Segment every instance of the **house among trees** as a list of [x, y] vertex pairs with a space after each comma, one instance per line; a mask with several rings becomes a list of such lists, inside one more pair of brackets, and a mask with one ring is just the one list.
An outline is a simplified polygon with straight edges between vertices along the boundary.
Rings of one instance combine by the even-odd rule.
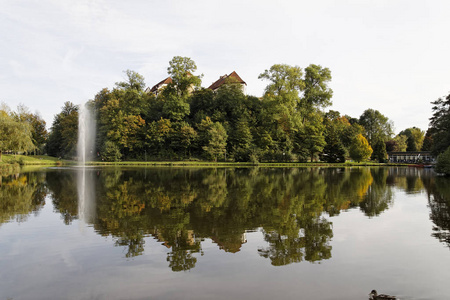
[[216, 81], [209, 86], [208, 89], [215, 91], [224, 84], [227, 83], [239, 83], [241, 86], [244, 93], [245, 93], [245, 86], [247, 85], [245, 81], [242, 80], [238, 74], [234, 71], [228, 75], [226, 74], [222, 76]]
[[[223, 84], [228, 83], [238, 83], [242, 86], [242, 91], [245, 93], [246, 82], [242, 80], [240, 76], [234, 71], [228, 75], [226, 74], [222, 76], [216, 81], [207, 88], [213, 91], [217, 91], [217, 89], [221, 87]], [[171, 77], [167, 77], [167, 78], [158, 83], [151, 88], [148, 88], [144, 91], [147, 93], [152, 93], [156, 96], [168, 85], [172, 83], [173, 83], [173, 81]], [[192, 87], [190, 92], [194, 91], [194, 87]], [[192, 76], [190, 73], [188, 74]]]
[[408, 152], [388, 152], [389, 162], [396, 163], [433, 163], [435, 162], [435, 158], [431, 153], [430, 151], [410, 151]]
[[161, 90], [169, 84], [173, 82], [171, 77], [167, 77], [167, 78], [158, 83], [151, 88], [148, 88], [144, 91], [148, 93], [153, 93], [156, 97], [160, 92]]

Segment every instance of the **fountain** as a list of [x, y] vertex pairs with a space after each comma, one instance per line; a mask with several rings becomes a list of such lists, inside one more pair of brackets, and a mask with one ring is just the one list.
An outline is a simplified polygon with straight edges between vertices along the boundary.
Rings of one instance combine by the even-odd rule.
[[95, 193], [93, 181], [95, 180], [93, 172], [87, 172], [86, 167], [86, 162], [93, 159], [94, 148], [95, 144], [95, 122], [93, 114], [87, 104], [85, 104], [80, 106], [79, 113], [79, 119], [77, 153], [78, 161], [80, 168], [78, 172], [78, 211], [79, 219], [83, 222], [92, 222], [95, 210], [94, 205], [94, 199]]
[[94, 150], [95, 142], [95, 123], [92, 111], [91, 111], [86, 102], [86, 104], [80, 106], [79, 113], [79, 117], [78, 140], [77, 149], [78, 161], [80, 165], [85, 165], [87, 161], [92, 159]]

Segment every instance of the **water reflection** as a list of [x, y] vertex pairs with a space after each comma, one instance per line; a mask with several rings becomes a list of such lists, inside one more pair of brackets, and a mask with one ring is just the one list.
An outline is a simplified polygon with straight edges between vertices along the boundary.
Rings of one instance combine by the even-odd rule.
[[430, 209], [430, 218], [434, 223], [432, 235], [450, 247], [450, 178], [446, 177], [431, 177], [424, 180], [424, 184], [428, 194], [428, 201]]
[[16, 174], [4, 177], [0, 176], [0, 224], [14, 220], [18, 222], [25, 222], [30, 214], [37, 214], [45, 204], [45, 199], [47, 192], [45, 184], [45, 173], [39, 172], [34, 173]]
[[333, 236], [333, 228], [329, 216], [335, 216], [348, 209], [358, 209], [370, 218], [378, 216], [393, 205], [394, 188], [403, 190], [407, 193], [427, 192], [431, 211], [430, 216], [435, 225], [433, 236], [450, 246], [450, 183], [448, 178], [437, 178], [431, 171], [408, 168], [260, 169], [172, 169], [165, 168], [143, 169], [96, 169], [88, 168], [24, 174], [3, 178], [1, 188], [0, 224], [14, 219], [22, 221], [29, 215], [42, 209], [47, 192], [55, 210], [67, 225], [78, 219], [92, 226], [99, 235], [114, 237], [116, 247], [125, 247], [125, 257], [130, 258], [144, 254], [146, 237], [152, 237], [168, 250], [167, 257], [168, 266], [174, 271], [186, 271], [195, 267], [198, 255], [203, 255], [202, 243], [209, 238], [222, 250], [232, 253], [239, 252], [246, 241], [246, 232], [251, 231], [261, 231], [266, 243], [258, 248], [259, 255], [270, 260], [271, 265], [280, 266], [304, 261], [319, 262], [332, 257], [331, 240]]

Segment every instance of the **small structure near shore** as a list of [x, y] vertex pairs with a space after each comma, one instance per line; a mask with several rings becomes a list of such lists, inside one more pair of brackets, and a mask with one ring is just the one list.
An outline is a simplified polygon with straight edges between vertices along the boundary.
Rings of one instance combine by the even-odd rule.
[[389, 162], [396, 163], [435, 163], [435, 158], [431, 153], [430, 151], [412, 151], [410, 152], [388, 152], [388, 156]]

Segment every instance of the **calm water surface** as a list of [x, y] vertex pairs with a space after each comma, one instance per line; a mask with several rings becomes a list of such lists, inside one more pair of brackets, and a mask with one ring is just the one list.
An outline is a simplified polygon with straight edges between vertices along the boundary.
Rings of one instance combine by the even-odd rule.
[[247, 169], [129, 168], [62, 168], [20, 173], [0, 179], [0, 300], [7, 299], [367, 299], [372, 288], [405, 299], [450, 299], [450, 179], [435, 176], [432, 170], [410, 168], [284, 169], [251, 168]]

